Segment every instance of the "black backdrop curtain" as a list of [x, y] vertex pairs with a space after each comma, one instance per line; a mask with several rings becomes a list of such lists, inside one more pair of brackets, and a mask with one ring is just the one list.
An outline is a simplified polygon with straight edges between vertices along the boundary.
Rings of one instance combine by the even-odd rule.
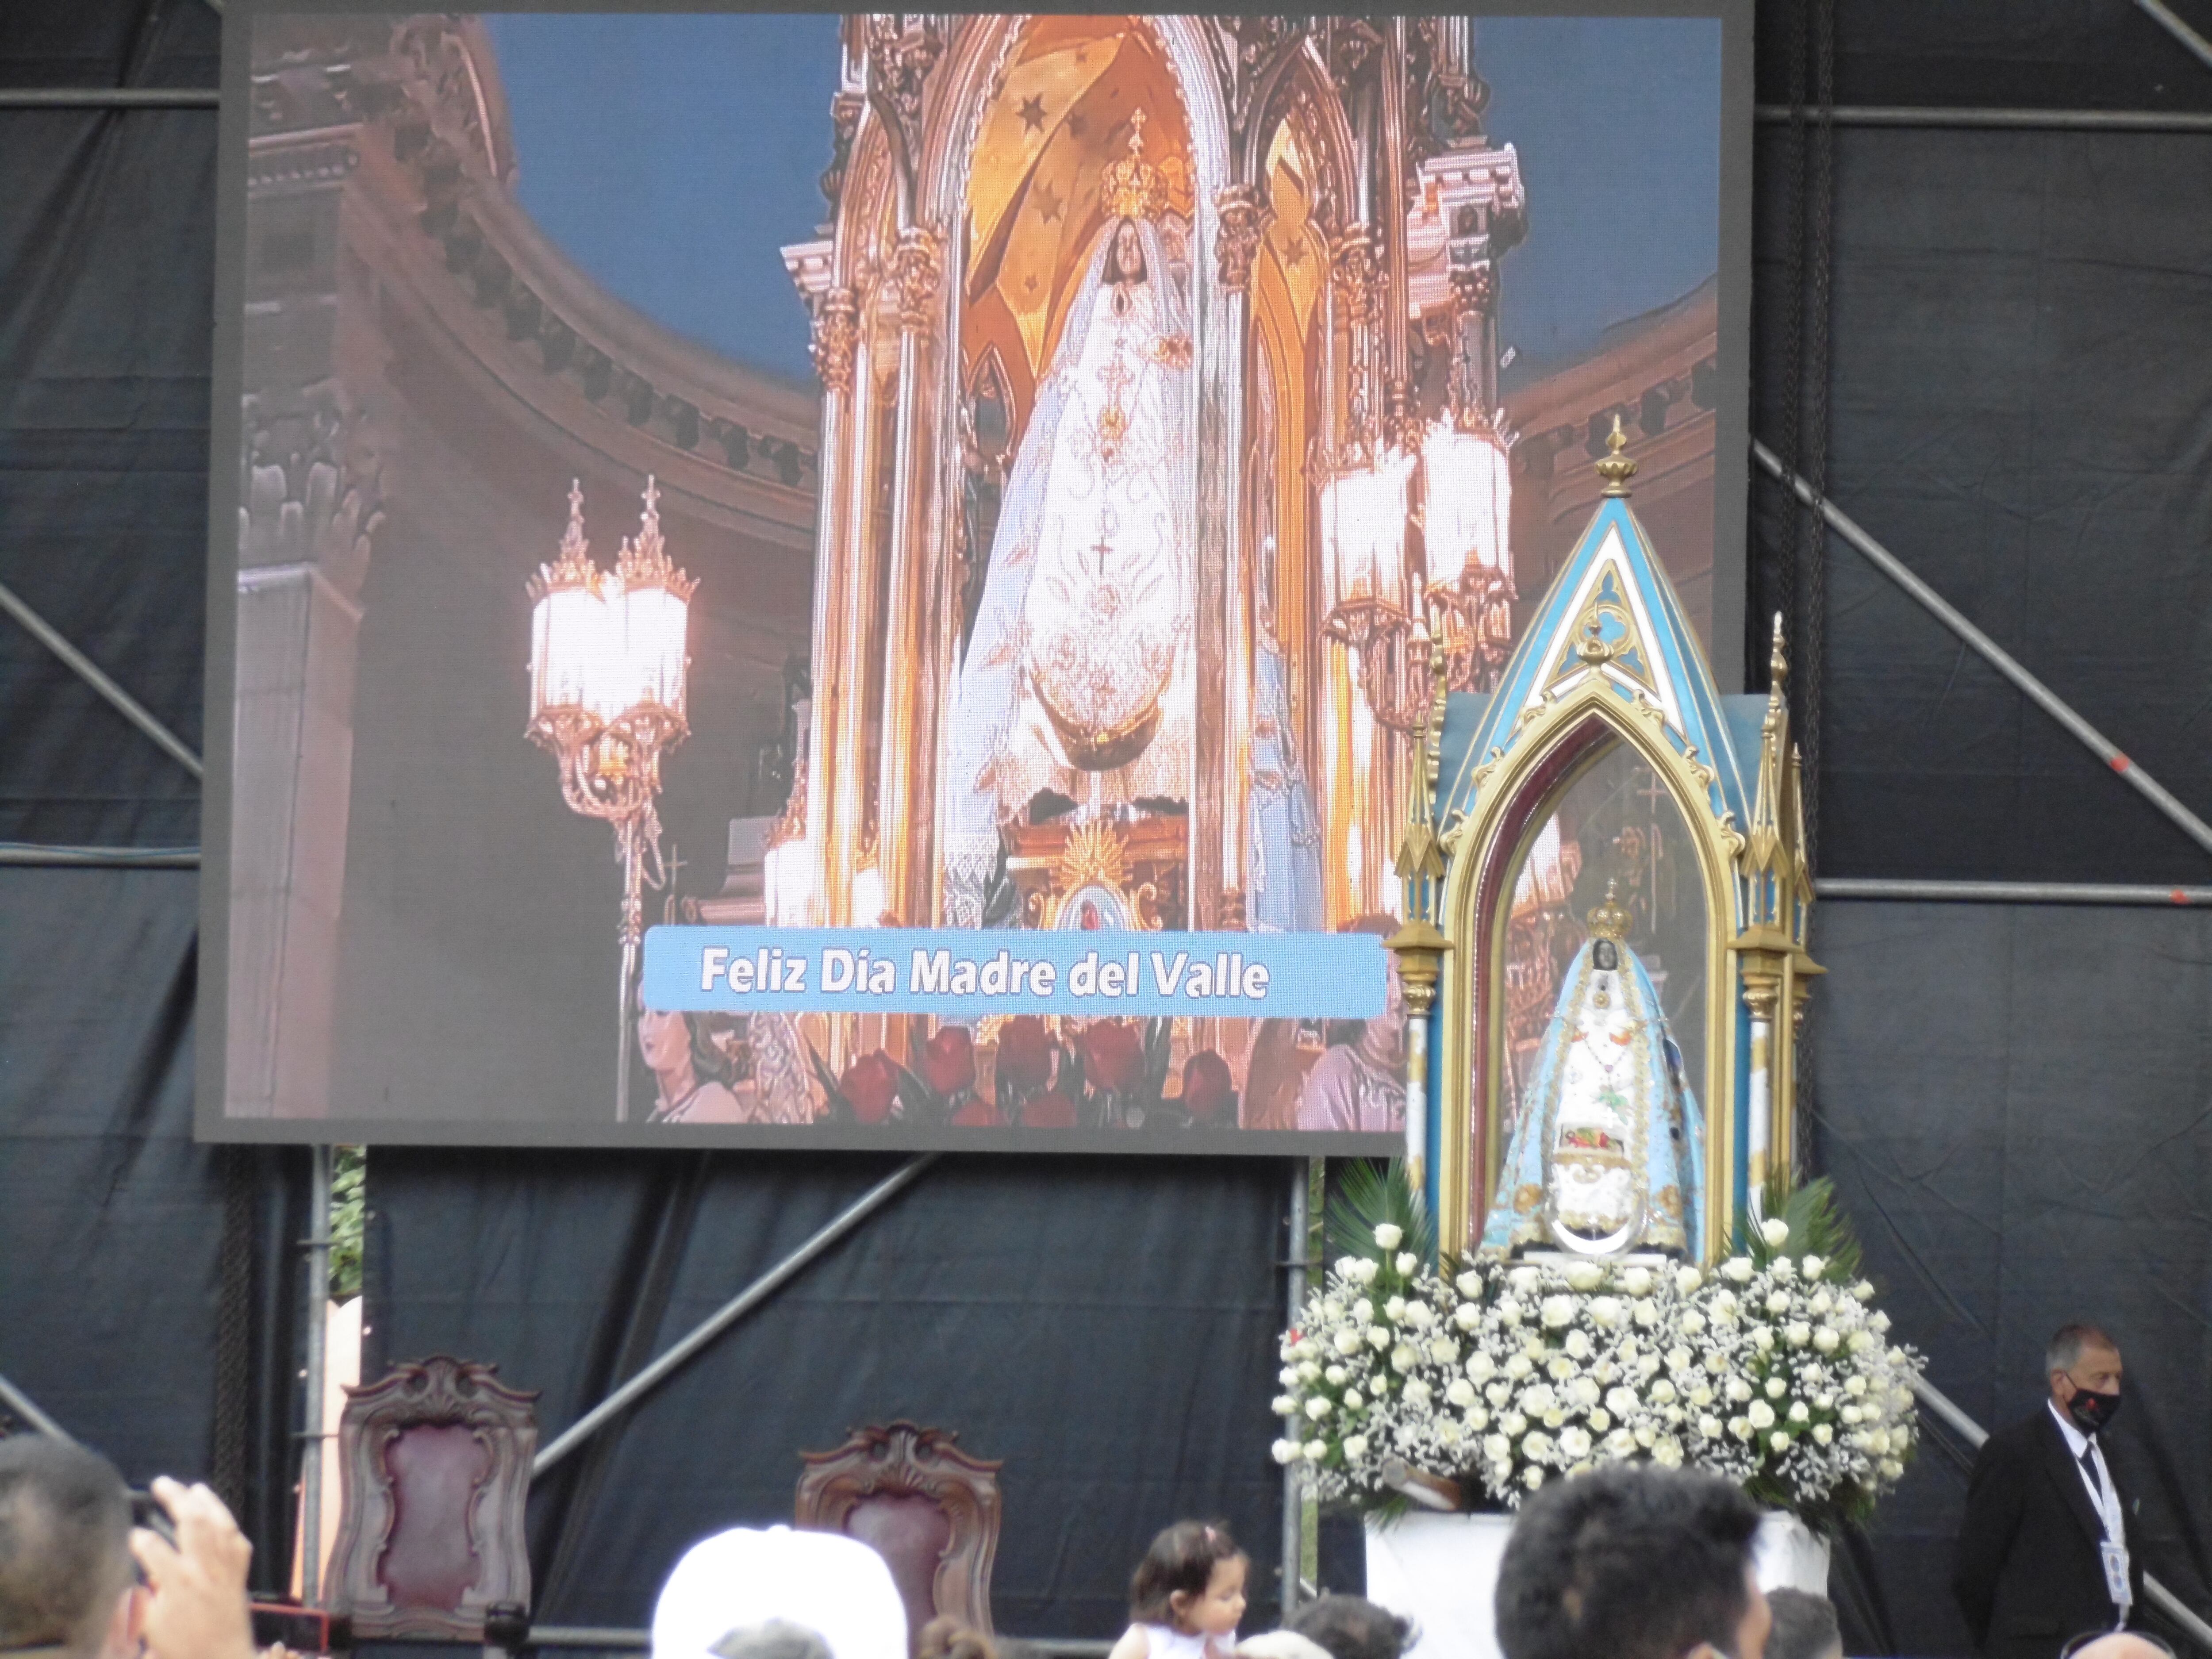
[[[1834, 135], [1826, 284], [1808, 135], [1759, 131], [1754, 429], [1778, 444], [1794, 378], [1800, 439], [1839, 502], [2201, 812], [2209, 812], [2212, 445], [2212, 137], [1846, 130]], [[1009, 1462], [1000, 1620], [1017, 1632], [1110, 1634], [1128, 1564], [1149, 1528], [1180, 1513], [1220, 1513], [1245, 1531], [1267, 1577], [1279, 1488], [1266, 1457], [1286, 1171], [1274, 1164], [948, 1161], [545, 1484], [532, 1509], [542, 1617], [632, 1622], [690, 1531], [787, 1514], [797, 1451], [896, 1412], [959, 1429], [971, 1450]], [[2154, 1571], [2205, 1608], [2212, 1468], [2208, 1108], [2207, 922], [2191, 913], [1844, 904], [1823, 907], [1816, 947], [1830, 968], [1808, 1036], [1817, 1160], [1837, 1178], [1903, 1335], [1930, 1353], [1933, 1380], [1987, 1424], [2031, 1407], [2041, 1340], [2064, 1317], [2106, 1322], [2127, 1346], [2131, 1398], [2115, 1430]], [[301, 1157], [199, 1150], [188, 1142], [194, 880], [188, 873], [16, 871], [0, 885], [0, 1370], [131, 1473], [216, 1473], [247, 1510], [266, 1583], [283, 1580], [295, 1397]], [[198, 742], [214, 131], [209, 111], [0, 112], [0, 574], [190, 742]], [[380, 1152], [372, 1157], [369, 1342], [374, 1354], [459, 1352], [538, 1389], [548, 1434], [884, 1172], [875, 1162]], [[1753, 617], [1786, 602], [1819, 690], [1822, 873], [2203, 883], [2208, 860], [1838, 543], [1820, 567], [1764, 484], [1754, 490]], [[1838, 102], [2212, 109], [2212, 76], [2126, 0], [1808, 0], [1759, 8], [1760, 101], [1832, 91]], [[9, 623], [0, 623], [0, 838], [162, 845], [197, 839], [194, 784]], [[0, 10], [0, 85], [214, 84], [217, 21], [201, 0], [19, 0]], [[1856, 1651], [1960, 1652], [1964, 1643], [1942, 1582], [1963, 1481], [1932, 1444], [1839, 1577]], [[1357, 1556], [1335, 1551], [1327, 1573], [1353, 1583]]]

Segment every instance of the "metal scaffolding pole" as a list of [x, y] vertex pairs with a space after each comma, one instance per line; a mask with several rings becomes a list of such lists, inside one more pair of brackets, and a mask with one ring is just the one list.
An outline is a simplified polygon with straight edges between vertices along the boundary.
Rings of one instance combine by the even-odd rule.
[[0, 583], [0, 607], [130, 721], [198, 780], [204, 775], [202, 758], [5, 585]]
[[[1291, 1179], [1286, 1243], [1286, 1328], [1297, 1327], [1306, 1299], [1310, 1161], [1302, 1158], [1291, 1161]], [[1304, 1486], [1296, 1464], [1285, 1465], [1283, 1476], [1280, 1572], [1280, 1625], [1287, 1626], [1298, 1604], [1304, 1557]]]
[[303, 1605], [318, 1606], [320, 1598], [321, 1509], [325, 1442], [324, 1403], [331, 1236], [331, 1146], [319, 1144], [312, 1147], [308, 1237], [302, 1241], [306, 1259], [307, 1347], [301, 1438], [301, 1595]]
[[205, 88], [0, 88], [0, 110], [137, 109], [155, 108], [215, 108], [219, 100], [216, 89]]
[[1754, 438], [1751, 447], [1759, 465], [1815, 511], [1853, 547], [2057, 722], [2208, 852], [2212, 852], [2212, 829], [2087, 721], [1847, 515], [1784, 465], [1771, 450]]
[[4, 1405], [9, 1412], [37, 1431], [50, 1437], [74, 1444], [74, 1438], [29, 1398], [3, 1376], [0, 1376], [0, 1405]]
[[1785, 125], [1798, 120], [1808, 125], [1903, 129], [1988, 130], [2165, 133], [2212, 133], [2212, 112], [2185, 111], [1983, 107], [1939, 106], [1813, 106], [1763, 105], [1756, 106], [1755, 119], [1761, 125]]
[[68, 867], [116, 867], [151, 869], [198, 869], [202, 860], [198, 848], [137, 848], [43, 845], [0, 842], [0, 867], [64, 868]]
[[1823, 900], [1974, 902], [2198, 908], [2212, 905], [2212, 887], [2073, 883], [1823, 878], [1815, 883], [1818, 896]]
[[2160, 0], [2136, 0], [2138, 8], [2156, 22], [2172, 38], [2208, 68], [2212, 68], [2212, 43], [2192, 27]]
[[533, 1481], [550, 1469], [767, 1298], [834, 1243], [919, 1177], [939, 1157], [932, 1152], [915, 1158], [864, 1194], [775, 1267], [589, 1411], [537, 1455], [530, 1472]]

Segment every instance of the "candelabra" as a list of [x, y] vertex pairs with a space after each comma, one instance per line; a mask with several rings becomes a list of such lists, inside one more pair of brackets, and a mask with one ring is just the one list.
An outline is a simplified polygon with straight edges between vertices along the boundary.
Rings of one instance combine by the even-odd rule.
[[634, 987], [642, 941], [642, 887], [664, 883], [657, 805], [661, 755], [687, 736], [685, 647], [689, 603], [696, 585], [667, 556], [659, 520], [657, 483], [647, 477], [639, 533], [623, 541], [613, 570], [594, 564], [585, 537], [580, 482], [571, 482], [568, 522], [555, 562], [541, 566], [526, 585], [532, 604], [530, 738], [556, 757], [564, 801], [573, 811], [611, 823], [624, 878], [618, 935], [617, 1121], [628, 1122]]

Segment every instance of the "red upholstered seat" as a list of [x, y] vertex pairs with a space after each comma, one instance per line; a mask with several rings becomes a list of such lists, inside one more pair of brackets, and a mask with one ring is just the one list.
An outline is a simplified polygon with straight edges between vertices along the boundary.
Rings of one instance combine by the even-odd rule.
[[946, 1616], [986, 1633], [991, 1632], [990, 1578], [1000, 1525], [1000, 1462], [975, 1459], [957, 1449], [955, 1434], [902, 1421], [857, 1431], [843, 1445], [829, 1452], [801, 1454], [805, 1468], [798, 1486], [794, 1522], [802, 1528], [842, 1532], [870, 1545], [886, 1560], [907, 1610], [910, 1647], [931, 1618]]
[[495, 1367], [439, 1357], [399, 1366], [375, 1384], [349, 1390], [337, 1437], [343, 1515], [326, 1579], [330, 1610], [350, 1618], [356, 1638], [483, 1640], [486, 1616], [495, 1605], [528, 1606], [531, 1577], [523, 1528], [524, 1504], [537, 1436], [532, 1393], [507, 1389], [496, 1382]]

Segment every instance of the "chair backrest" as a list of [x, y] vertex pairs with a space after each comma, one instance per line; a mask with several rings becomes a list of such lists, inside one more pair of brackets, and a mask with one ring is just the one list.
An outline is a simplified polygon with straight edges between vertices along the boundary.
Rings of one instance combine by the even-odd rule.
[[857, 1430], [843, 1445], [828, 1452], [800, 1454], [805, 1468], [798, 1485], [794, 1521], [798, 1527], [845, 1533], [874, 1547], [889, 1566], [907, 1608], [910, 1650], [930, 1619], [947, 1616], [987, 1634], [991, 1633], [990, 1579], [1000, 1528], [1000, 1462], [972, 1458], [956, 1447], [957, 1434], [902, 1421]]
[[511, 1390], [495, 1381], [496, 1367], [436, 1355], [418, 1364], [403, 1364], [378, 1382], [349, 1390], [337, 1437], [343, 1514], [326, 1578], [330, 1610], [349, 1617], [357, 1638], [482, 1640], [486, 1613], [497, 1604], [528, 1605], [531, 1577], [523, 1522], [530, 1465], [536, 1449], [535, 1393]]

